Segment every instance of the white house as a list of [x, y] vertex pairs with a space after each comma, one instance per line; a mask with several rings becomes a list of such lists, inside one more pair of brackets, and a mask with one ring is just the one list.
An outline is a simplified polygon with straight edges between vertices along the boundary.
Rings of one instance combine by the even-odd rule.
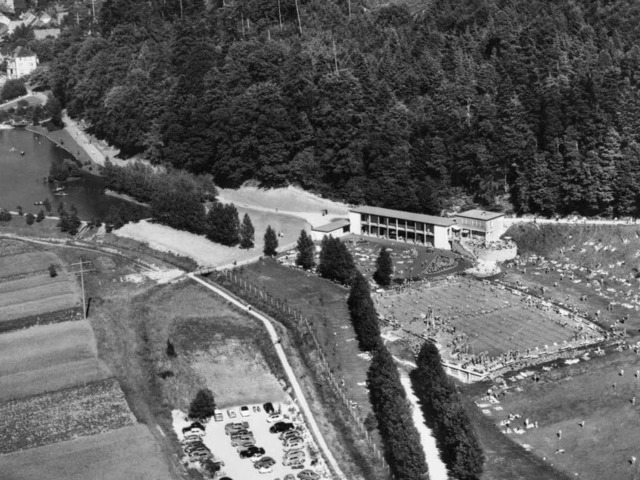
[[37, 67], [39, 62], [36, 55], [25, 47], [18, 47], [14, 50], [12, 58], [8, 61], [7, 70], [7, 75], [8, 79], [18, 79], [32, 73]]
[[341, 237], [350, 233], [350, 221], [347, 219], [339, 219], [327, 224], [315, 227], [311, 229], [311, 238], [315, 241], [320, 241], [324, 236], [328, 236], [336, 238]]
[[483, 239], [489, 242], [498, 240], [505, 230], [504, 225], [504, 214], [497, 212], [491, 212], [475, 209], [455, 214], [454, 218], [463, 236], [469, 236]]

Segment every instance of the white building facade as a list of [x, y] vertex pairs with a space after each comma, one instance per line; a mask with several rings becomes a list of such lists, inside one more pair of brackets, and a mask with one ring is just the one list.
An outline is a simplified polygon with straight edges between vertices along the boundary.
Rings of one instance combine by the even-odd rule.
[[37, 57], [34, 53], [23, 47], [18, 47], [15, 51], [12, 59], [9, 60], [7, 66], [7, 79], [18, 79], [30, 74], [37, 68], [39, 62]]

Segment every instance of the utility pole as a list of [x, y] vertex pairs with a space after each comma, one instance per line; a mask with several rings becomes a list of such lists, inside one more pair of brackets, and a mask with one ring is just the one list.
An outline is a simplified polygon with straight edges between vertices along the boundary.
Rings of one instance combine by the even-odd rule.
[[81, 261], [77, 263], [72, 264], [69, 266], [75, 266], [79, 265], [79, 271], [72, 272], [70, 273], [76, 274], [80, 273], [81, 281], [82, 298], [83, 314], [83, 319], [86, 319], [87, 317], [86, 313], [87, 309], [85, 292], [84, 277], [84, 273], [96, 270], [92, 269], [88, 269], [84, 268], [84, 264], [91, 264], [91, 262], [82, 260], [81, 256]]
[[96, 21], [95, 1], [96, 0], [92, 0], [92, 5], [93, 19], [93, 23], [97, 22]]
[[339, 70], [338, 66], [337, 55], [336, 49], [335, 40], [336, 39], [332, 38], [333, 46], [334, 62], [335, 64], [336, 74], [339, 74]]

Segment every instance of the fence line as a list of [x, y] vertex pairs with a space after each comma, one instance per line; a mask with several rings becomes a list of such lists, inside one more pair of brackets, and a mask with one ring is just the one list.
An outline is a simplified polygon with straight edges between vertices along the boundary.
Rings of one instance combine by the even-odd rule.
[[[385, 470], [390, 480], [394, 479], [391, 470], [382, 453], [367, 430], [363, 420], [354, 408], [357, 404], [349, 399], [345, 390], [333, 373], [323, 349], [307, 318], [300, 312], [290, 306], [286, 300], [282, 300], [269, 294], [265, 289], [256, 286], [239, 277], [236, 273], [230, 270], [222, 270], [218, 273], [223, 273], [225, 278], [249, 294], [266, 302], [294, 320], [297, 325], [304, 323], [306, 332], [310, 336], [312, 344], [320, 356], [320, 362], [328, 379], [329, 383], [335, 391], [338, 398], [342, 401], [354, 422], [358, 432], [366, 442], [380, 464]], [[302, 342], [306, 341], [303, 335]]]

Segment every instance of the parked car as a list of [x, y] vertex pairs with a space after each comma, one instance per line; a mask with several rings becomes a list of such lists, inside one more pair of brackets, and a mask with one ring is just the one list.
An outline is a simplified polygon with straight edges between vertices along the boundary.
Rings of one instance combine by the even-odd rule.
[[247, 447], [255, 445], [255, 440], [253, 436], [254, 435], [244, 435], [240, 437], [232, 440], [232, 446], [235, 447], [241, 446], [243, 447]]
[[265, 449], [254, 445], [247, 448], [244, 448], [239, 452], [240, 458], [252, 458], [259, 457], [265, 454]]
[[279, 433], [291, 430], [295, 427], [293, 423], [283, 422], [279, 422], [274, 424], [274, 425], [270, 427], [270, 432], [273, 433]]
[[272, 414], [276, 411], [275, 410], [271, 402], [268, 402], [263, 405], [263, 408], [268, 415]]
[[286, 476], [285, 474], [284, 480], [295, 480], [295, 475], [293, 474], [287, 474]]
[[250, 416], [251, 412], [248, 406], [242, 406], [240, 409], [240, 413], [242, 417], [246, 417]]
[[211, 458], [212, 454], [209, 450], [207, 450], [202, 449], [190, 453], [189, 456], [192, 459], [197, 459], [201, 460], [209, 458]]
[[214, 413], [214, 418], [215, 422], [219, 422], [223, 421], [223, 414], [221, 411], [217, 410], [215, 410]]
[[283, 441], [289, 438], [298, 437], [302, 436], [301, 432], [297, 430], [293, 429], [294, 430], [289, 430], [285, 432], [280, 433], [279, 435], [279, 439]]
[[228, 409], [227, 412], [228, 417], [231, 418], [236, 418], [237, 416], [236, 412], [234, 410], [230, 409]]
[[298, 448], [304, 445], [304, 441], [301, 437], [297, 436], [299, 437], [292, 437], [288, 438], [283, 441], [283, 447], [287, 449], [296, 448]]
[[276, 462], [273, 458], [269, 457], [262, 457], [262, 458], [255, 462], [254, 464], [254, 468], [258, 469], [266, 467], [271, 467], [276, 464]]
[[300, 480], [318, 480], [322, 477], [319, 474], [311, 470], [306, 469], [302, 471], [297, 474], [297, 478]]
[[200, 449], [204, 449], [209, 450], [204, 443], [200, 442], [193, 442], [193, 443], [185, 445], [183, 445], [183, 448], [186, 453], [189, 453]]
[[249, 423], [245, 421], [246, 422], [227, 423], [225, 426], [225, 432], [228, 436], [229, 435], [236, 432], [241, 430], [245, 430], [249, 428]]
[[298, 449], [296, 450], [291, 450], [285, 453], [283, 460], [283, 465], [287, 466], [291, 465], [302, 464], [306, 459], [306, 453], [302, 450]]
[[251, 431], [247, 429], [242, 429], [230, 435], [231, 439], [244, 435], [253, 435]]
[[259, 469], [258, 468], [258, 473], [263, 474], [271, 473], [273, 471], [272, 467], [263, 467]]
[[284, 420], [284, 417], [281, 415], [283, 414], [275, 413], [274, 414], [270, 414], [267, 418], [267, 422], [272, 423], [280, 422]]

